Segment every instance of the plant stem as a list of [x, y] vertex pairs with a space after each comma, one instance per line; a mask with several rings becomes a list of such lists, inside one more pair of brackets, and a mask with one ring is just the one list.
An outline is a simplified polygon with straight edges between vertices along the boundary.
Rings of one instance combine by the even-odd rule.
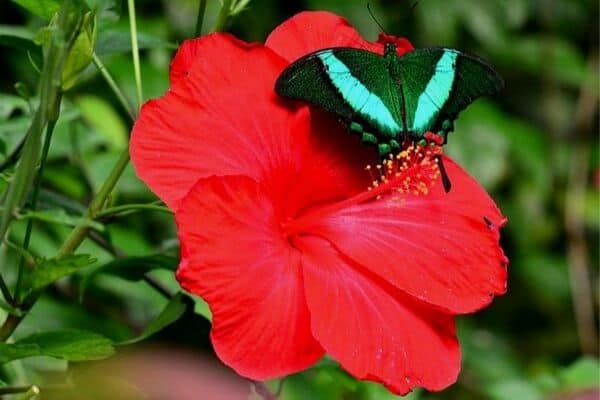
[[[598, 333], [595, 316], [594, 301], [594, 293], [591, 276], [588, 246], [586, 239], [584, 212], [585, 197], [590, 164], [590, 148], [583, 139], [592, 131], [599, 101], [597, 93], [585, 79], [581, 86], [574, 119], [574, 131], [572, 137], [578, 139], [573, 144], [568, 178], [565, 196], [564, 220], [567, 237], [567, 253], [569, 264], [569, 273], [573, 306], [580, 346], [582, 353], [596, 355], [598, 350]], [[594, 75], [598, 69], [599, 59], [597, 53], [588, 60], [589, 77]]]
[[166, 207], [154, 204], [127, 204], [123, 205], [117, 206], [107, 208], [98, 213], [96, 217], [99, 218], [104, 218], [108, 217], [124, 212], [128, 212], [142, 210], [146, 210], [162, 212], [167, 213], [172, 213], [172, 211]]
[[9, 338], [20, 323], [24, 316], [18, 316], [13, 314], [9, 314], [0, 328], [0, 342], [5, 342]]
[[[96, 195], [90, 204], [86, 213], [86, 217], [93, 220], [102, 209], [106, 201], [129, 162], [129, 151], [126, 147]], [[81, 27], [81, 15], [79, 14], [78, 23], [76, 27], [69, 26], [66, 30], [71, 35], [70, 40], [57, 50], [59, 58], [62, 62], [57, 65], [51, 64], [58, 72], [51, 68], [50, 80], [44, 84], [59, 85], [50, 87], [56, 91], [60, 90], [60, 79], [65, 58], [75, 39]], [[74, 228], [56, 254], [57, 259], [75, 251], [85, 238], [90, 228], [83, 223]], [[32, 126], [41, 130], [49, 116], [57, 115], [57, 109], [55, 102], [44, 102], [46, 89], [43, 82], [40, 108], [36, 114]], [[129, 0], [134, 65], [138, 91], [138, 96], [141, 104], [141, 80], [135, 23], [135, 15], [133, 5], [133, 0]], [[9, 314], [0, 328], [0, 341], [6, 341], [18, 326], [24, 317]], [[5, 207], [0, 224], [0, 237], [4, 237], [8, 225], [5, 221], [7, 212], [12, 217], [13, 208], [16, 203], [13, 198], [13, 203], [7, 202], [10, 208]], [[40, 296], [41, 292], [37, 292], [25, 298], [21, 306], [22, 311], [29, 311]], [[110, 84], [114, 81], [107, 72], [104, 76]], [[67, 0], [63, 6], [67, 10], [73, 4]], [[120, 92], [115, 84], [113, 88], [116, 94]], [[59, 16], [67, 13], [61, 9]], [[24, 149], [28, 149], [26, 141]], [[41, 107], [45, 106], [42, 114]], [[23, 162], [21, 159], [20, 169]], [[11, 196], [9, 192], [9, 201]]]
[[96, 66], [109, 86], [110, 87], [120, 103], [133, 122], [135, 119], [136, 112], [132, 108], [130, 104], [123, 93], [120, 89], [111, 75], [97, 55], [94, 52], [93, 57], [93, 61]]
[[228, 20], [231, 9], [231, 6], [232, 0], [223, 0], [222, 6], [218, 16], [217, 21], [214, 28], [214, 31], [217, 32], [223, 31], [225, 27]]
[[[96, 218], [102, 209], [107, 199], [117, 182], [129, 162], [129, 152], [127, 147], [120, 156], [117, 162], [95, 197], [90, 204], [84, 219], [92, 220]], [[81, 224], [72, 231], [58, 251], [56, 257], [61, 257], [69, 254], [76, 250], [82, 242], [91, 228], [85, 224]]]
[[16, 168], [13, 180], [6, 191], [3, 200], [4, 208], [0, 217], [0, 240], [4, 239], [14, 216], [14, 212], [20, 208], [30, 189], [39, 159], [43, 130], [48, 120], [58, 118], [58, 99], [61, 87], [63, 69], [68, 56], [82, 27], [83, 17], [81, 10], [74, 1], [64, 1], [60, 10], [45, 52], [43, 69], [41, 75], [39, 92], [40, 96], [40, 102], [26, 135], [21, 158]]
[[13, 305], [14, 303], [14, 299], [10, 292], [6, 283], [1, 274], [0, 277], [0, 290], [2, 293], [5, 300], [8, 304]]
[[203, 23], [206, 7], [207, 1], [205, 0], [199, 0], [199, 7], [195, 31], [195, 36], [197, 37], [201, 35], [202, 33], [202, 29]]
[[[90, 219], [94, 219], [103, 206], [107, 198], [111, 192], [128, 163], [129, 159], [128, 149], [125, 149], [97, 194], [90, 204], [86, 216]], [[83, 241], [88, 233], [90, 228], [85, 225], [79, 225], [72, 231], [56, 254], [56, 257], [59, 258], [74, 252]], [[25, 315], [17, 316], [9, 314], [0, 328], [0, 342], [6, 341], [18, 326]], [[29, 311], [33, 306], [41, 294], [41, 292], [36, 292], [24, 299], [21, 308], [22, 311]]]
[[[32, 212], [36, 210], [43, 174], [55, 125], [56, 125], [56, 120], [52, 119], [48, 123], [46, 130], [46, 135], [44, 141], [40, 164], [34, 184], [31, 200], [31, 204], [29, 208]], [[14, 300], [18, 302], [19, 300], [21, 281], [22, 281], [23, 269], [25, 265], [25, 258], [21, 256], [18, 268], [18, 273], [14, 291]], [[31, 238], [33, 227], [33, 219], [29, 219], [27, 225], [22, 247], [26, 250], [28, 250]]]
[[34, 385], [30, 385], [32, 386], [22, 386], [4, 387], [0, 387], [0, 396], [4, 395], [15, 394], [26, 393], [30, 392], [33, 394], [39, 394], [40, 391], [38, 387]]
[[134, 73], [136, 85], [136, 90], [138, 106], [138, 111], [142, 105], [143, 99], [143, 93], [142, 88], [141, 75], [138, 43], [137, 36], [137, 32], [134, 0], [128, 0], [128, 7], [130, 26], [131, 41], [132, 47], [132, 52], [134, 68]]

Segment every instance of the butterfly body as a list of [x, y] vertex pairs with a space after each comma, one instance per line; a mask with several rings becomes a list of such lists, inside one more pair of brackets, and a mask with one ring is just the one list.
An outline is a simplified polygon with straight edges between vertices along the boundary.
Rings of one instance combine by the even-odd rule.
[[294, 62], [281, 73], [275, 85], [276, 92], [283, 97], [303, 100], [335, 114], [347, 125], [350, 131], [360, 135], [363, 142], [376, 145], [381, 156], [396, 152], [404, 140], [421, 141], [427, 132], [433, 132], [446, 139], [448, 133], [453, 130], [453, 122], [459, 112], [479, 96], [496, 94], [503, 85], [502, 78], [483, 60], [453, 49], [439, 48], [428, 48], [420, 49], [398, 56], [395, 45], [388, 42], [383, 55], [360, 49], [342, 47], [325, 49], [311, 53]]

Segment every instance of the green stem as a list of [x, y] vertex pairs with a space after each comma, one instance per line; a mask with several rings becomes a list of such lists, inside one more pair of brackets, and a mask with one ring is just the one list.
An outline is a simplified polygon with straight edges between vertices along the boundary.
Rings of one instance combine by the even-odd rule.
[[136, 113], [132, 108], [130, 104], [123, 93], [120, 89], [111, 75], [97, 55], [94, 52], [93, 57], [93, 61], [96, 66], [109, 86], [112, 90], [120, 103], [131, 119], [132, 121], [136, 119], [135, 118]]
[[39, 394], [40, 392], [39, 388], [34, 385], [30, 385], [32, 386], [22, 386], [4, 387], [0, 387], [0, 396], [5, 395], [15, 394], [26, 393]]
[[131, 41], [132, 47], [132, 52], [134, 68], [134, 72], [138, 105], [138, 111], [141, 106], [143, 101], [143, 93], [142, 88], [141, 75], [138, 43], [137, 36], [137, 32], [134, 0], [128, 0], [128, 7], [130, 26]]
[[[91, 220], [97, 218], [98, 214], [102, 209], [107, 199], [129, 162], [129, 152], [127, 148], [122, 153], [120, 157], [95, 197], [90, 204], [87, 212], [84, 218]], [[57, 257], [61, 257], [69, 254], [76, 250], [89, 232], [90, 227], [84, 224], [79, 224], [71, 233], [67, 238], [57, 253]]]
[[0, 342], [5, 342], [9, 338], [20, 323], [24, 316], [18, 316], [14, 314], [9, 314], [0, 328]]
[[[106, 200], [113, 189], [129, 161], [129, 154], [128, 149], [125, 149], [108, 177], [91, 203], [86, 214], [90, 219], [94, 219], [103, 206]], [[74, 252], [83, 241], [88, 233], [90, 228], [84, 225], [78, 225], [71, 233], [58, 251], [56, 257], [59, 258]], [[9, 314], [0, 328], [0, 342], [6, 341], [18, 326], [24, 317], [24, 315], [20, 316]], [[20, 309], [26, 312], [30, 310], [38, 299], [42, 292], [35, 292], [24, 299]]]
[[104, 218], [112, 216], [119, 213], [126, 212], [142, 210], [146, 210], [162, 212], [167, 213], [173, 213], [170, 209], [166, 207], [154, 204], [127, 204], [123, 205], [117, 206], [107, 208], [103, 210], [96, 215], [96, 218]]
[[61, 87], [62, 75], [65, 63], [69, 53], [81, 29], [83, 21], [83, 16], [75, 1], [64, 1], [56, 19], [56, 24], [49, 41], [48, 47], [45, 53], [44, 62], [40, 83], [40, 102], [26, 136], [21, 158], [15, 169], [15, 175], [2, 200], [4, 208], [0, 217], [0, 241], [4, 239], [15, 213], [21, 206], [32, 184], [41, 149], [41, 139], [45, 125], [49, 120], [58, 118], [58, 106], [57, 101]]
[[[31, 201], [30, 210], [35, 211], [40, 190], [44, 170], [55, 125], [57, 120], [53, 119], [48, 122], [41, 157], [40, 166], [35, 179]], [[25, 261], [25, 260], [22, 256], [19, 263], [17, 278], [14, 291], [14, 299], [19, 302], [20, 289]], [[25, 235], [23, 242], [23, 249], [28, 250], [31, 238], [33, 227], [33, 219], [30, 219], [27, 224]], [[58, 100], [60, 103], [60, 94]]]
[[0, 275], [0, 291], [1, 291], [6, 302], [12, 305], [14, 304], [14, 300], [2, 275]]
[[195, 34], [196, 38], [202, 34], [202, 29], [203, 23], [206, 7], [207, 1], [205, 0], [200, 0], [199, 3], [199, 8], [198, 12], [196, 25]]
[[230, 14], [232, 0], [223, 0], [223, 3], [218, 16], [217, 19], [214, 29], [215, 32], [219, 32], [224, 30]]

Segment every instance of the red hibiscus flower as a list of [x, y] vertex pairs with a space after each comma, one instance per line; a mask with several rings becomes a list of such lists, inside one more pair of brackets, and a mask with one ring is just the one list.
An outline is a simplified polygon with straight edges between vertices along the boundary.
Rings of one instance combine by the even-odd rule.
[[[344, 19], [326, 12], [304, 12], [281, 24], [263, 44], [248, 44], [221, 32], [185, 42], [171, 64], [169, 92], [144, 106], [132, 134], [131, 155], [139, 177], [176, 212], [182, 259], [176, 276], [183, 288], [206, 299], [213, 313], [212, 342], [218, 357], [242, 375], [259, 381], [296, 372], [309, 367], [326, 352], [354, 377], [381, 382], [396, 393], [405, 393], [418, 386], [437, 391], [455, 382], [460, 368], [460, 356], [453, 316], [479, 310], [505, 291], [507, 261], [499, 245], [499, 229], [506, 220], [480, 185], [436, 147], [411, 146], [376, 170], [376, 151], [363, 146], [332, 117], [277, 97], [273, 89], [276, 78], [290, 62], [314, 50], [335, 46], [351, 46], [383, 53], [383, 42], [395, 40], [400, 54], [413, 49], [408, 41], [384, 35], [377, 44], [364, 41]], [[442, 186], [437, 158], [441, 156], [453, 187], [447, 194]]]

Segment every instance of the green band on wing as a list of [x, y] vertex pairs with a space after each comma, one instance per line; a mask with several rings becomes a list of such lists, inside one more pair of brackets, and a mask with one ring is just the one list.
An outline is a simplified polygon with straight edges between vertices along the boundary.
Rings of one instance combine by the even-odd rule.
[[412, 131], [421, 133], [429, 127], [450, 96], [455, 78], [455, 66], [458, 53], [454, 51], [446, 50], [436, 65], [435, 72], [429, 81], [425, 89], [419, 97], [413, 122]]
[[370, 91], [357, 79], [352, 74], [348, 67], [330, 51], [326, 51], [319, 54], [318, 56], [327, 69], [327, 74], [332, 83], [337, 89], [345, 101], [359, 114], [368, 121], [374, 124], [381, 132], [390, 136], [395, 137], [402, 130], [386, 106], [381, 99]]

